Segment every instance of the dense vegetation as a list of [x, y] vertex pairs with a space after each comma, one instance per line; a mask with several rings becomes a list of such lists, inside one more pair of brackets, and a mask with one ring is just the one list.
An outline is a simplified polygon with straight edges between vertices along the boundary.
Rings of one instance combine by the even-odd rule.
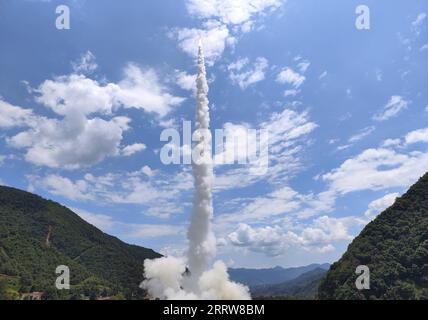
[[275, 298], [312, 299], [316, 299], [319, 284], [323, 276], [326, 274], [327, 270], [321, 268], [317, 268], [300, 275], [294, 279], [282, 283], [262, 285], [251, 287], [251, 295], [256, 298], [264, 297]]
[[[118, 298], [142, 298], [144, 293], [139, 287], [143, 274], [143, 260], [161, 256], [152, 250], [127, 244], [114, 237], [107, 235], [83, 220], [77, 215], [68, 209], [56, 203], [24, 191], [6, 187], [0, 187], [0, 299], [11, 299], [19, 297], [19, 293], [40, 291], [45, 293], [45, 298], [62, 298], [67, 299], [94, 298], [98, 296], [110, 296], [114, 295]], [[65, 265], [70, 268], [72, 290], [65, 290], [59, 291], [55, 289], [56, 269], [58, 265]]]
[[[396, 200], [394, 204], [366, 226], [359, 236], [350, 244], [347, 251], [340, 260], [333, 265], [319, 287], [319, 299], [428, 299], [428, 173], [404, 195]], [[355, 284], [357, 276], [354, 271], [358, 265], [367, 265], [370, 269], [370, 290], [357, 290]]]

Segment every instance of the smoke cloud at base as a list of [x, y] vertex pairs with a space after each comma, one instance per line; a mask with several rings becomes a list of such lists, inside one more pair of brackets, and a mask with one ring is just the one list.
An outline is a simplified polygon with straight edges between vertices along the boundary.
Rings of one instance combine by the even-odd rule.
[[225, 264], [221, 261], [215, 262], [212, 268], [202, 273], [197, 282], [195, 291], [190, 291], [183, 286], [186, 282], [187, 273], [186, 272], [186, 264], [184, 260], [173, 257], [163, 257], [158, 259], [145, 261], [145, 274], [146, 280], [143, 281], [142, 287], [147, 290], [150, 297], [154, 298], [170, 300], [250, 300], [250, 292], [246, 286], [230, 281]]

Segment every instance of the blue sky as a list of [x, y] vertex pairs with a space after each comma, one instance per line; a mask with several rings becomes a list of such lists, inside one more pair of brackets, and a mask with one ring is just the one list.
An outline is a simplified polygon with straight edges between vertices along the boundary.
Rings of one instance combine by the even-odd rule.
[[[294, 266], [318, 262], [332, 262], [340, 258], [352, 238], [373, 218], [428, 170], [428, 4], [422, 0], [403, 1], [277, 0], [226, 0], [146, 1], [10, 1], [0, 0], [0, 183], [31, 191], [64, 204], [101, 229], [128, 242], [150, 247], [167, 254], [181, 254], [186, 247], [186, 230], [191, 207], [192, 187], [191, 165], [163, 165], [158, 153], [164, 144], [159, 138], [163, 128], [182, 128], [182, 120], [193, 120], [195, 107], [193, 86], [198, 37], [203, 39], [208, 65], [212, 128], [228, 128], [234, 133], [243, 128], [270, 130], [269, 169], [265, 176], [250, 175], [250, 165], [217, 166], [214, 199], [214, 227], [218, 240], [218, 256], [231, 266], [262, 267], [278, 265]], [[71, 30], [57, 30], [55, 8], [62, 3], [70, 7]], [[370, 8], [370, 30], [357, 30], [355, 8], [362, 3]]]

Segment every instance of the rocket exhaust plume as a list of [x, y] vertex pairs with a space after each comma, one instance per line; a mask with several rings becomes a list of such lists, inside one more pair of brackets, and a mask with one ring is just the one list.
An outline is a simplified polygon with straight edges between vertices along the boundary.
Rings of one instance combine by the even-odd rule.
[[209, 128], [210, 119], [209, 115], [208, 86], [206, 78], [206, 74], [203, 51], [201, 42], [199, 42], [197, 86], [197, 96], [196, 94], [197, 106], [195, 120], [195, 131], [193, 137], [198, 142], [193, 148], [193, 153], [195, 156], [192, 163], [195, 190], [193, 202], [193, 207], [190, 226], [188, 232], [189, 247], [188, 254], [188, 264], [190, 272], [190, 284], [194, 283], [194, 280], [199, 278], [207, 268], [210, 259], [215, 255], [216, 247], [216, 243], [215, 238], [211, 230], [211, 221], [213, 213], [212, 196], [212, 188], [213, 174], [211, 154], [211, 138]]
[[250, 299], [248, 288], [240, 284], [230, 281], [225, 264], [218, 260], [210, 270], [209, 264], [216, 252], [216, 240], [211, 227], [211, 220], [213, 215], [212, 194], [213, 172], [211, 150], [211, 135], [209, 129], [210, 118], [209, 113], [208, 87], [202, 44], [199, 40], [198, 57], [198, 73], [196, 82], [197, 88], [196, 100], [197, 104], [195, 120], [195, 131], [192, 139], [196, 141], [192, 151], [192, 167], [195, 187], [191, 220], [187, 236], [189, 241], [189, 246], [186, 261], [172, 257], [163, 257], [158, 259], [145, 261], [145, 279], [141, 286], [146, 289], [152, 298], [171, 299]]

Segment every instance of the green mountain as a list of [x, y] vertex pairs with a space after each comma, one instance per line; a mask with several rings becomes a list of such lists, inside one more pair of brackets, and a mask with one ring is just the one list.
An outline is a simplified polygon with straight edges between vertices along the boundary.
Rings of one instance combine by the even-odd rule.
[[[139, 287], [143, 277], [143, 260], [161, 257], [153, 250], [127, 244], [112, 236], [108, 235], [86, 222], [70, 210], [59, 204], [42, 198], [36, 195], [9, 187], [0, 187], [0, 281], [4, 291], [6, 286], [3, 282], [8, 282], [10, 295], [14, 290], [19, 293], [40, 291], [45, 292], [47, 297], [56, 298], [76, 298], [118, 294], [130, 298], [143, 298], [144, 292]], [[70, 269], [72, 290], [56, 291], [55, 286], [56, 276], [55, 271], [58, 265], [67, 265]]]
[[327, 270], [322, 268], [317, 268], [302, 274], [296, 278], [282, 283], [276, 284], [260, 285], [251, 287], [251, 295], [256, 298], [265, 297], [275, 297], [301, 299], [315, 299], [317, 295], [318, 286], [322, 278], [326, 274]]
[[[361, 233], [349, 246], [347, 251], [339, 261], [333, 264], [320, 285], [318, 295], [320, 299], [428, 299], [428, 172], [389, 208], [367, 225]], [[355, 283], [357, 276], [355, 271], [358, 265], [367, 265], [370, 270], [370, 290], [357, 290]]]

